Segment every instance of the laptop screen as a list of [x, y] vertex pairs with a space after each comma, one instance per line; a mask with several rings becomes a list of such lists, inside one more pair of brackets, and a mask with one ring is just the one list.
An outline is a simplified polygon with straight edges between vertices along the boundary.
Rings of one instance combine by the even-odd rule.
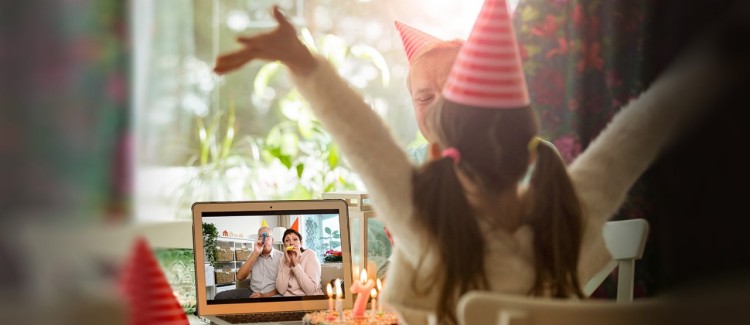
[[351, 305], [351, 297], [347, 293], [351, 281], [348, 218], [346, 204], [340, 200], [305, 200], [297, 201], [209, 202], [196, 203], [193, 207], [198, 314], [208, 315], [276, 311], [289, 311], [327, 309], [330, 297], [329, 292], [338, 279], [345, 305]]

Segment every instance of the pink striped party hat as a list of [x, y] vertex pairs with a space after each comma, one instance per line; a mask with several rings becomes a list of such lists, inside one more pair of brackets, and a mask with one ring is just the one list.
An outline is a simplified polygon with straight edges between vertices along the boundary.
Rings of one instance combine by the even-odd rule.
[[136, 241], [132, 254], [127, 262], [123, 267], [119, 285], [126, 301], [128, 316], [127, 324], [136, 325], [166, 324], [175, 325], [188, 325], [189, 321], [186, 315], [174, 294], [172, 289], [160, 267], [158, 261], [144, 237], [139, 237]]
[[505, 0], [485, 0], [482, 8], [468, 39], [461, 48], [442, 92], [445, 98], [455, 103], [483, 108], [500, 109], [508, 109], [526, 107], [530, 102], [518, 47], [507, 3]]
[[400, 34], [405, 51], [410, 64], [412, 63], [415, 56], [425, 45], [435, 42], [442, 41], [439, 39], [408, 25], [398, 21], [395, 21], [396, 27]]

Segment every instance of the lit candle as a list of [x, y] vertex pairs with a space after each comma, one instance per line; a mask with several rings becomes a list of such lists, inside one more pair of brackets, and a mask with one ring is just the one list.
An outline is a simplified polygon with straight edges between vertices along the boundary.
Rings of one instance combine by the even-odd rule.
[[372, 288], [370, 294], [371, 294], [372, 302], [371, 309], [371, 313], [374, 317], [376, 315], [377, 305], [377, 300], [378, 292], [376, 289]]
[[380, 302], [378, 305], [378, 313], [382, 313], [383, 304], [382, 301], [382, 287], [381, 280], [378, 278], [376, 282], [377, 289], [378, 291], [381, 295]]
[[352, 311], [353, 317], [364, 317], [365, 310], [370, 291], [375, 285], [374, 281], [372, 279], [368, 279], [366, 270], [361, 270], [360, 281], [354, 283], [351, 288], [350, 291], [357, 294], [357, 298], [353, 307]]
[[329, 314], [333, 313], [334, 304], [333, 297], [333, 289], [331, 284], [329, 283], [328, 282], [327, 289], [327, 293], [329, 297], [329, 305], [328, 312]]
[[343, 321], [343, 301], [342, 297], [343, 295], [341, 287], [341, 280], [337, 278], [334, 282], [336, 295], [336, 309], [338, 313], [339, 321]]

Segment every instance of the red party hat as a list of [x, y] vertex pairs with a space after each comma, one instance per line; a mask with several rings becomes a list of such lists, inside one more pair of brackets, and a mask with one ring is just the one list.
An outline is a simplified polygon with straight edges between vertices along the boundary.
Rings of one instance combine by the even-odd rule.
[[145, 239], [141, 237], [136, 240], [134, 251], [122, 270], [122, 276], [120, 280], [120, 285], [128, 307], [129, 324], [136, 325], [156, 324], [185, 325], [189, 324], [187, 317], [174, 295], [171, 287], [161, 269], [156, 258]]
[[410, 64], [412, 63], [415, 56], [424, 46], [430, 43], [441, 41], [440, 39], [428, 34], [408, 25], [398, 21], [395, 21], [396, 27], [400, 34], [405, 51]]
[[444, 98], [459, 104], [485, 108], [502, 109], [508, 109], [526, 107], [530, 102], [520, 55], [507, 3], [505, 0], [485, 0], [482, 8], [468, 39], [464, 44], [459, 52], [443, 91]]
[[290, 228], [291, 229], [292, 229], [299, 233], [299, 218], [297, 218], [293, 223]]

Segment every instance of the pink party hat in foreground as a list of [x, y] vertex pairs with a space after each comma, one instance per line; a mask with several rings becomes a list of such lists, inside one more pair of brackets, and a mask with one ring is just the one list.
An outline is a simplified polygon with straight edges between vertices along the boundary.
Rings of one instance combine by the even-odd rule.
[[395, 21], [396, 27], [400, 34], [405, 51], [410, 64], [412, 63], [415, 56], [425, 45], [435, 42], [442, 41], [439, 39], [408, 25], [398, 21]]
[[132, 254], [122, 270], [122, 276], [120, 284], [127, 304], [128, 324], [133, 325], [167, 324], [174, 325], [189, 325], [187, 317], [177, 300], [170, 285], [161, 269], [155, 256], [144, 238], [138, 238]]
[[444, 98], [459, 104], [484, 108], [497, 109], [508, 109], [519, 108], [529, 106], [530, 102], [521, 60], [507, 2], [503, 0], [485, 0], [482, 8], [468, 39], [462, 47], [457, 57], [443, 91]]

